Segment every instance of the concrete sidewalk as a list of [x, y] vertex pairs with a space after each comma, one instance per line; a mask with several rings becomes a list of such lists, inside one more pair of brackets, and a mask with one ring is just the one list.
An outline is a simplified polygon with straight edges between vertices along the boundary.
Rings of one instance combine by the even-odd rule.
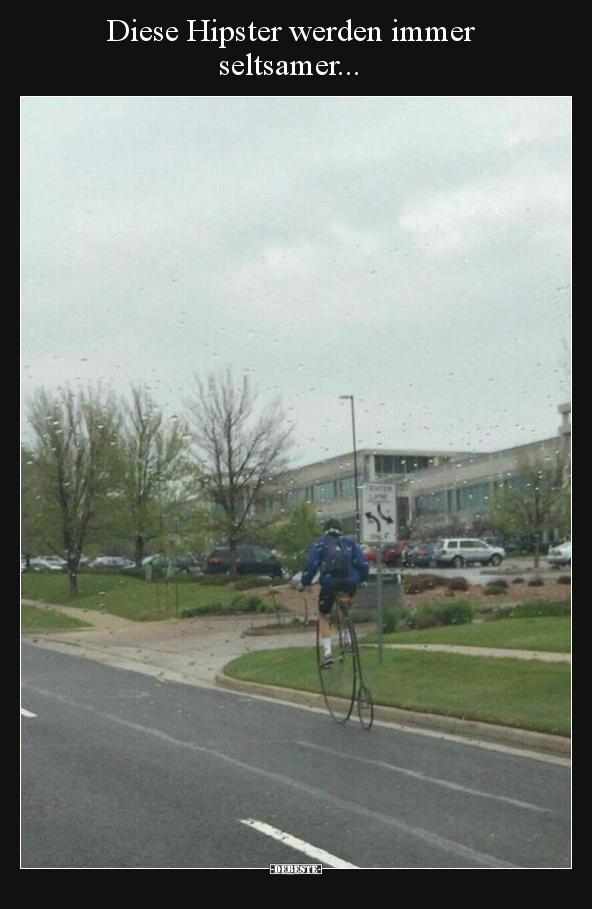
[[[123, 669], [146, 673], [159, 679], [206, 687], [218, 686], [256, 696], [309, 707], [325, 708], [321, 695], [230, 679], [223, 670], [232, 659], [252, 651], [301, 646], [313, 648], [316, 641], [316, 629], [313, 623], [308, 631], [256, 634], [252, 632], [270, 623], [270, 616], [218, 616], [139, 623], [101, 612], [23, 600], [22, 604], [55, 609], [89, 624], [89, 628], [50, 632], [27, 632], [22, 639], [38, 646], [106, 663]], [[532, 751], [567, 757], [571, 754], [571, 739], [518, 729], [399, 709], [375, 706], [376, 720], [404, 727], [410, 727]], [[396, 648], [468, 653], [476, 658], [487, 656], [570, 661], [570, 654], [554, 654], [436, 645], [387, 645]]]

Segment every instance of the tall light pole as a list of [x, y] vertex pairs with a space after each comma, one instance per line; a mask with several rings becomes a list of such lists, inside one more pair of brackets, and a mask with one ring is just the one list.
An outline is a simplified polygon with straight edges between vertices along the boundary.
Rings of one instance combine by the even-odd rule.
[[339, 398], [345, 400], [349, 400], [351, 405], [352, 432], [353, 436], [354, 473], [355, 492], [356, 512], [356, 537], [358, 542], [360, 542], [360, 519], [359, 500], [358, 479], [357, 458], [356, 439], [355, 420], [354, 395], [344, 395]]

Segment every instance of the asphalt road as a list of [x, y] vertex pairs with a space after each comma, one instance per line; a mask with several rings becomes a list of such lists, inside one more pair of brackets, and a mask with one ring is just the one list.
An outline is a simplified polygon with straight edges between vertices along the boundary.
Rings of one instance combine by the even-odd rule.
[[428, 734], [376, 725], [367, 733], [355, 722], [341, 728], [323, 712], [284, 705], [225, 691], [177, 684], [24, 644], [22, 662], [22, 868], [260, 868], [268, 870], [271, 863], [322, 863], [323, 868], [570, 868], [570, 782], [567, 761], [484, 748]]

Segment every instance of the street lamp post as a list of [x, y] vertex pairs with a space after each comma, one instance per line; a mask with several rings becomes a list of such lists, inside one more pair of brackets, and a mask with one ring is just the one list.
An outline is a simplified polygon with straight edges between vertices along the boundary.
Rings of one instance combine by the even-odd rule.
[[340, 399], [350, 401], [351, 407], [352, 430], [353, 440], [354, 470], [355, 495], [356, 511], [356, 537], [358, 542], [360, 542], [360, 519], [359, 498], [358, 479], [357, 458], [356, 439], [355, 420], [354, 397], [353, 395], [341, 395]]

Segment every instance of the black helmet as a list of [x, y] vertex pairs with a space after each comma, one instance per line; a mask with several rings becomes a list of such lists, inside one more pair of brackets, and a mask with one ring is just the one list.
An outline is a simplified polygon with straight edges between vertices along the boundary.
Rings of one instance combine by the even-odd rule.
[[326, 521], [323, 530], [324, 533], [342, 533], [342, 526], [340, 520], [333, 518], [331, 518]]

